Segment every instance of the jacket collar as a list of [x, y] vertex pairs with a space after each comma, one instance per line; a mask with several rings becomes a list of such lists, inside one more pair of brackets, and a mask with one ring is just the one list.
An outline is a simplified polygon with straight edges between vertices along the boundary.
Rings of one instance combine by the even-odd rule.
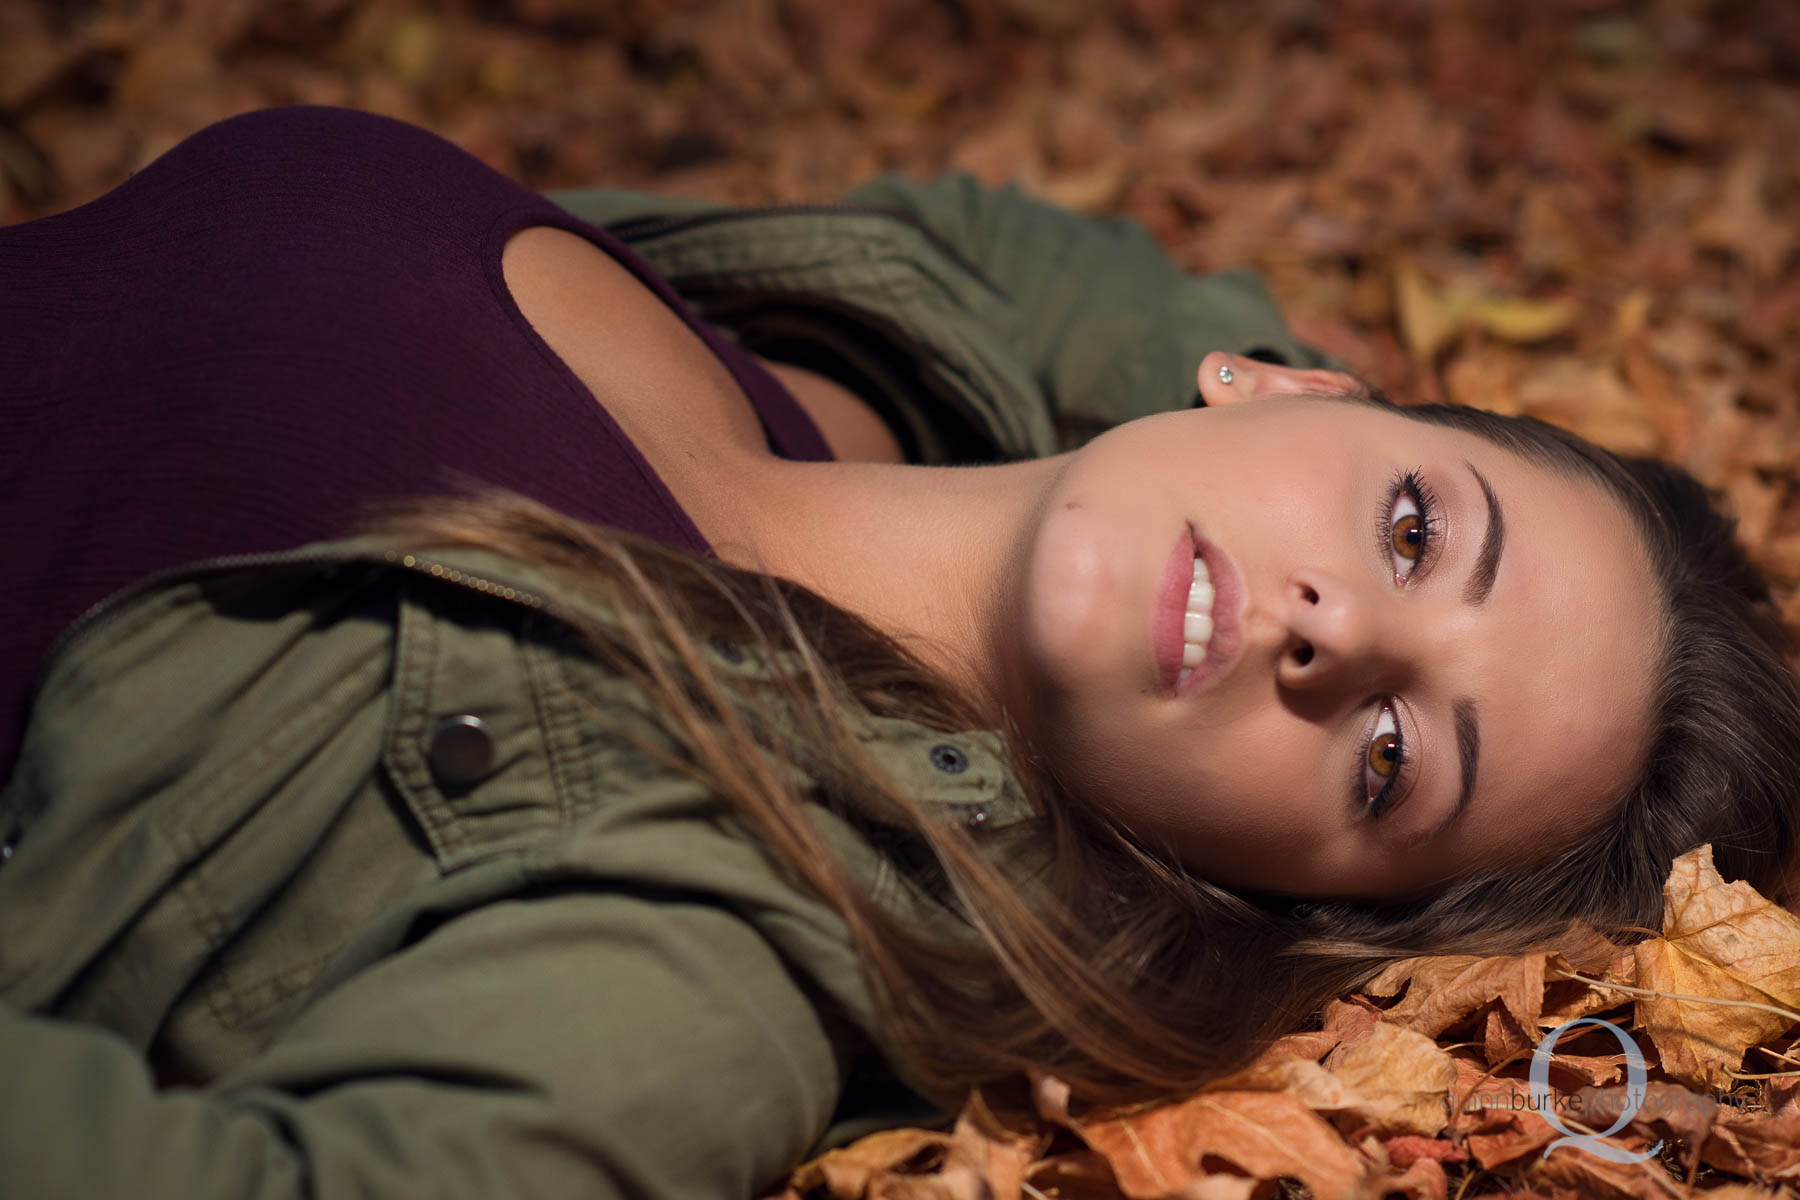
[[[944, 805], [973, 830], [997, 831], [1037, 817], [1008, 765], [1004, 740], [996, 729], [941, 732], [916, 721], [864, 712], [855, 717], [865, 749], [911, 795]], [[194, 563], [141, 583], [168, 584], [215, 571], [289, 569], [335, 572], [358, 565], [399, 569], [490, 596], [496, 603], [535, 610], [554, 617], [576, 609], [608, 621], [612, 614], [599, 600], [567, 591], [543, 569], [521, 560], [472, 547], [423, 547], [410, 552], [394, 549], [390, 542], [368, 535], [304, 545], [285, 552]], [[768, 678], [778, 670], [798, 670], [798, 658], [792, 651], [776, 651], [773, 665], [756, 649], [727, 643], [713, 645], [715, 666], [728, 675]], [[101, 608], [116, 608], [151, 588], [134, 585], [104, 602]], [[898, 814], [876, 817], [900, 825]]]

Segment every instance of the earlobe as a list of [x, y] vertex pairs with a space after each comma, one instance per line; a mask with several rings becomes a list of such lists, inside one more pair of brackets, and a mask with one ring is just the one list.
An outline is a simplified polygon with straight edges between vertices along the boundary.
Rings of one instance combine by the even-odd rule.
[[1213, 351], [1202, 358], [1197, 371], [1196, 386], [1207, 407], [1216, 407], [1242, 402], [1257, 394], [1257, 373], [1268, 368], [1266, 364], [1221, 351]]

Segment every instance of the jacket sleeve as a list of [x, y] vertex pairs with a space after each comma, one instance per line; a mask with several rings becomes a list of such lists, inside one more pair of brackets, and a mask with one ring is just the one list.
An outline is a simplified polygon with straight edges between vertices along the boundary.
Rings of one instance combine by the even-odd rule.
[[156, 1090], [142, 1057], [111, 1031], [0, 1007], [0, 1194], [155, 1200], [388, 1197], [487, 1200], [497, 1197], [743, 1200], [778, 1182], [825, 1130], [846, 1075], [827, 1028], [771, 946], [744, 919], [702, 898], [568, 891], [492, 903], [462, 914], [323, 995], [263, 1054], [203, 1090]]
[[1293, 337], [1260, 276], [1247, 270], [1197, 275], [1183, 272], [1141, 224], [1127, 217], [1085, 217], [1030, 198], [1013, 185], [992, 190], [963, 172], [922, 183], [890, 172], [848, 193], [846, 203], [900, 210], [927, 228], [1005, 295], [1023, 316], [1029, 359], [1058, 419], [1104, 427], [1150, 413], [1191, 406], [1199, 360], [1212, 350], [1258, 354], [1298, 367], [1343, 369], [1342, 364]]

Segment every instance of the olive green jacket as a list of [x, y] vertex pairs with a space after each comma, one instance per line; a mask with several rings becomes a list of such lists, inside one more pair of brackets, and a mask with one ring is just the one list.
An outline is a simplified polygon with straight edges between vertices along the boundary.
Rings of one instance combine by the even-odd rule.
[[[645, 738], [666, 738], [634, 687], [575, 650], [558, 615], [575, 604], [530, 565], [467, 549], [402, 555], [352, 537], [275, 554], [191, 564], [143, 580], [76, 622], [48, 657], [15, 773], [0, 797], [0, 1197], [219, 1200], [274, 1196], [704, 1200], [754, 1196], [803, 1159], [877, 1128], [948, 1120], [895, 1077], [844, 922], [716, 798], [593, 720], [594, 704]], [[923, 462], [1043, 455], [1125, 419], [1190, 403], [1196, 361], [1215, 347], [1323, 363], [1291, 337], [1253, 276], [1183, 277], [1137, 225], [1078, 218], [957, 178], [922, 186], [887, 177], [859, 190], [845, 208], [741, 211], [597, 189], [552, 195], [574, 214], [618, 229], [709, 318], [749, 346], [787, 350], [872, 390]], [[914, 722], [869, 718], [865, 739], [877, 759], [948, 820], [965, 820], [1028, 881], [1042, 832], [989, 730], [940, 734]], [[868, 830], [815, 803], [808, 814], [877, 899], [954, 938], [969, 925], [896, 867]], [[721, 644], [719, 667], [752, 677], [783, 666]]]

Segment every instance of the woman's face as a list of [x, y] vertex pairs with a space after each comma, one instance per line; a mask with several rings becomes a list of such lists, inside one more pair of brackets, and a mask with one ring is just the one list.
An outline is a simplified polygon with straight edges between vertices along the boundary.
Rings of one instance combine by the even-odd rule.
[[[1113, 811], [1145, 839], [1162, 839], [1201, 874], [1221, 884], [1302, 896], [1384, 896], [1414, 891], [1478, 865], [1521, 863], [1592, 828], [1635, 777], [1645, 751], [1660, 607], [1645, 555], [1622, 509], [1599, 489], [1530, 464], [1477, 436], [1355, 403], [1279, 392], [1319, 389], [1323, 376], [1211, 354], [1199, 373], [1209, 408], [1159, 414], [1111, 429], [1074, 453], [1050, 494], [1032, 541], [1017, 650], [1032, 697], [1029, 731], [1068, 787]], [[1241, 585], [1234, 605], [1222, 580], [1213, 607], [1239, 609], [1236, 656], [1202, 687], [1174, 693], [1154, 643], [1174, 620], [1160, 604], [1174, 578], [1187, 608], [1190, 529], [1216, 547]], [[1413, 471], [1428, 504], [1395, 482]], [[1483, 553], [1493, 556], [1491, 586], [1481, 586]], [[1217, 365], [1229, 361], [1237, 375], [1221, 384]], [[1367, 799], [1390, 787], [1378, 816]]]

